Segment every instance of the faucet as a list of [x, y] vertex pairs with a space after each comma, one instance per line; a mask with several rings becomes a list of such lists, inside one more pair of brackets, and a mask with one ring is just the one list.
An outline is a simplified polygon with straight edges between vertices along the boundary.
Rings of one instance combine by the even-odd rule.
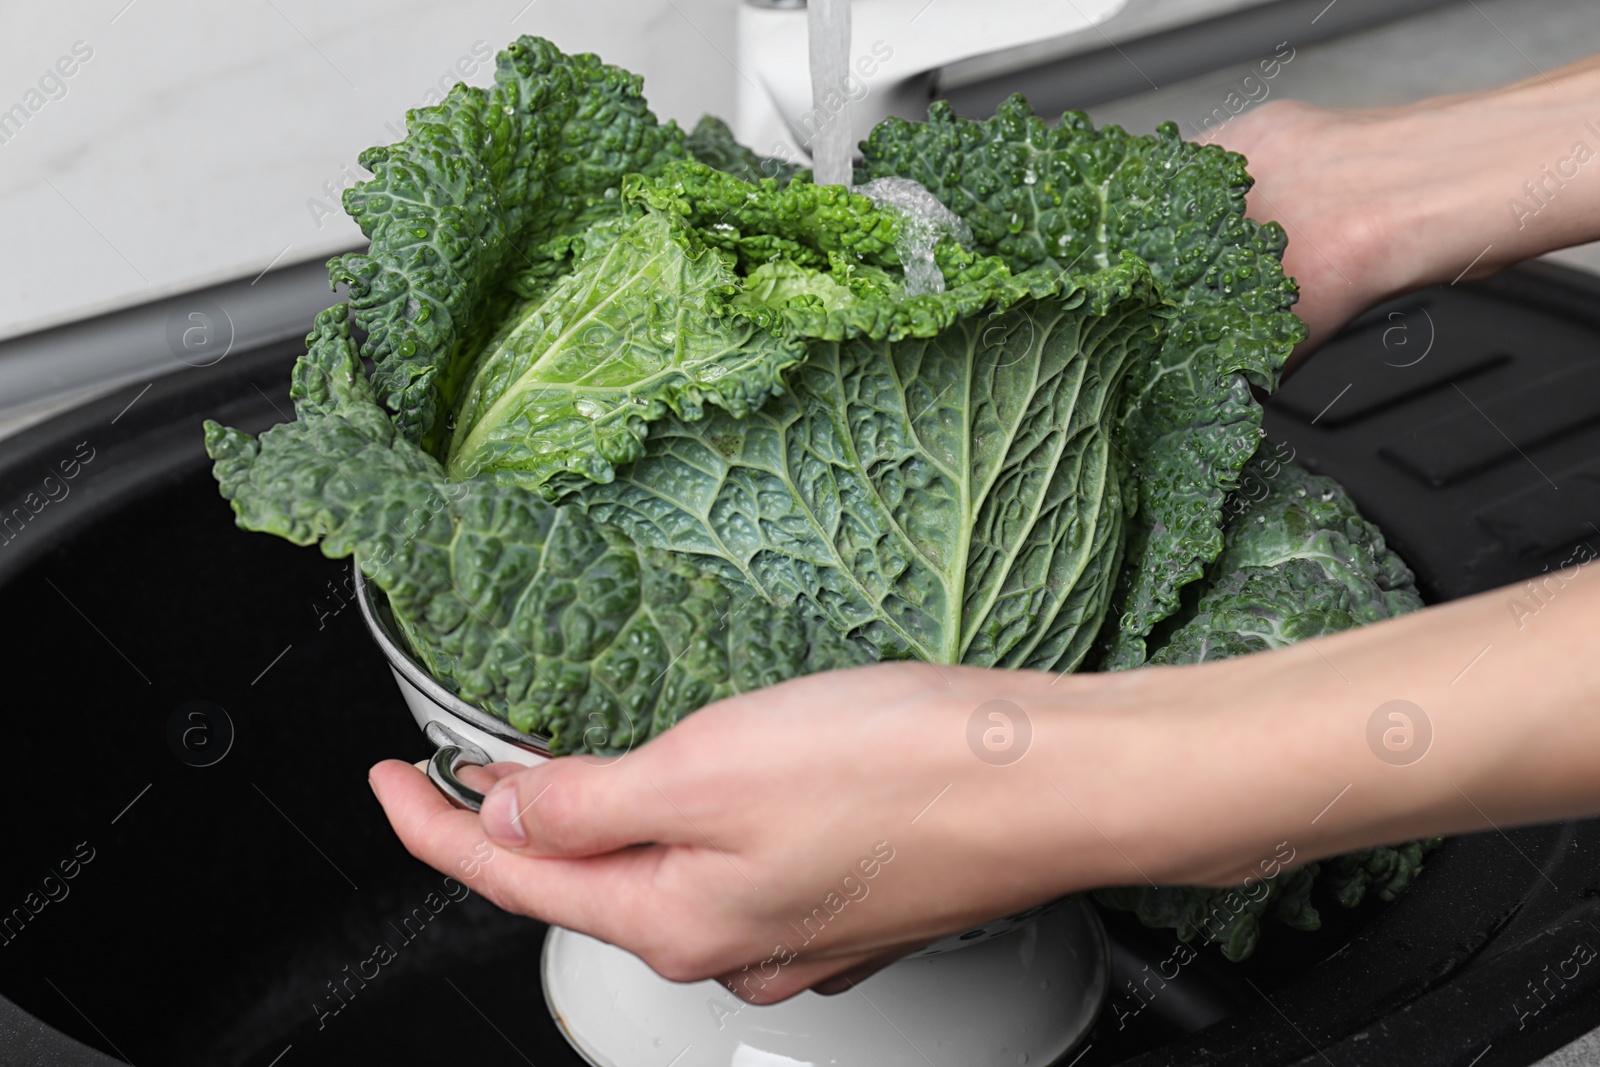
[[806, 0], [742, 0], [737, 13], [737, 79], [734, 133], [759, 154], [808, 165], [810, 144], [822, 126], [843, 114], [852, 127], [852, 144], [884, 118], [894, 116], [917, 119], [925, 117], [939, 69], [954, 62], [1035, 42], [1089, 31], [1124, 8], [1129, 0], [860, 0], [853, 2], [849, 73], [844, 93], [814, 104], [809, 74]]

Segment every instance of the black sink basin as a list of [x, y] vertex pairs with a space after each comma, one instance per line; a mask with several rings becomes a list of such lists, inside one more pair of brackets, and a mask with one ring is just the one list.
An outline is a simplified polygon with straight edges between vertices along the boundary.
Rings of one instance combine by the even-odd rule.
[[[395, 840], [363, 779], [373, 761], [429, 753], [355, 608], [343, 563], [235, 527], [210, 478], [198, 423], [207, 417], [256, 431], [287, 415], [287, 370], [298, 344], [250, 351], [94, 402], [6, 442], [0, 465], [0, 585], [14, 749], [2, 789], [12, 826], [0, 890], [0, 1064], [302, 1065], [442, 1062], [579, 1064], [548, 1018], [538, 981], [541, 924], [505, 915], [409, 857]], [[1557, 567], [1600, 521], [1600, 289], [1587, 275], [1532, 266], [1487, 283], [1441, 288], [1375, 310], [1326, 350], [1272, 402], [1267, 430], [1311, 467], [1342, 479], [1416, 570], [1429, 600], [1458, 597]], [[1319, 901], [1327, 924], [1314, 935], [1273, 928], [1252, 960], [1233, 966], [1209, 951], [1141, 1010], [1106, 1013], [1073, 1064], [1526, 1064], [1600, 1023], [1600, 966], [1535, 996], [1530, 990], [1583, 943], [1600, 947], [1600, 823], [1589, 821], [1454, 838], [1435, 854], [1417, 885], [1395, 903], [1347, 911]], [[1119, 974], [1130, 975], [1169, 956], [1173, 938], [1108, 913]]]

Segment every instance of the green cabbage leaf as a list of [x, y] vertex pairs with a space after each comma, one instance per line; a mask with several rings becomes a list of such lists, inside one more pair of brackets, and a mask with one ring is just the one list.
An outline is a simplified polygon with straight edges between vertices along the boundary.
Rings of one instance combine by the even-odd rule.
[[[1241, 489], [1229, 498], [1223, 548], [1192, 605], [1149, 658], [1151, 664], [1192, 664], [1274, 649], [1422, 608], [1410, 569], [1388, 548], [1381, 532], [1361, 516], [1345, 490], [1331, 478], [1311, 474], [1300, 465], [1262, 450], [1243, 468]], [[1227, 958], [1238, 961], [1253, 953], [1265, 922], [1276, 921], [1300, 930], [1319, 929], [1322, 918], [1311, 897], [1315, 890], [1352, 909], [1371, 894], [1386, 902], [1409, 886], [1422, 870], [1423, 860], [1439, 839], [1381, 846], [1270, 873], [1248, 888], [1134, 886], [1095, 890], [1094, 897], [1105, 905], [1134, 913], [1147, 926], [1172, 929], [1185, 941], [1198, 938], [1216, 943]]]
[[448, 474], [458, 481], [489, 470], [536, 490], [552, 473], [570, 469], [597, 480], [610, 478], [613, 466], [642, 456], [646, 423], [670, 411], [697, 420], [708, 402], [742, 417], [781, 389], [781, 373], [804, 358], [804, 344], [725, 312], [727, 299], [739, 290], [724, 256], [673, 235], [683, 225], [671, 214], [652, 212], [601, 229], [610, 242], [592, 251], [487, 347], [464, 394], [449, 450]]
[[937, 252], [951, 279], [945, 291], [907, 297], [895, 270], [902, 218], [864, 196], [796, 180], [782, 187], [769, 178], [752, 185], [691, 160], [663, 165], [657, 178], [630, 174], [621, 187], [619, 215], [602, 220], [572, 242], [572, 271], [508, 314], [499, 334], [485, 345], [459, 401], [446, 461], [449, 475], [458, 480], [486, 472], [538, 492], [555, 476], [570, 472], [595, 482], [610, 482], [617, 466], [642, 457], [649, 424], [670, 414], [691, 422], [702, 418], [709, 404], [740, 419], [783, 390], [783, 373], [806, 357], [806, 342], [818, 339], [931, 337], [964, 317], [1057, 292], [1063, 280], [1040, 271], [1016, 278], [996, 256], [979, 260], [946, 238]]
[[790, 392], [741, 419], [718, 412], [699, 422], [670, 418], [653, 426], [647, 454], [604, 485], [565, 479], [563, 497], [640, 544], [672, 550], [731, 580], [750, 585], [776, 604], [797, 603], [889, 658], [1069, 670], [1081, 663], [1103, 621], [1123, 544], [1128, 466], [1109, 440], [1119, 412], [1158, 347], [1163, 308], [1148, 270], [1131, 258], [1115, 268], [1071, 281], [1071, 290], [990, 316], [966, 319], [930, 338], [817, 342], [789, 378]]
[[617, 213], [616, 187], [624, 174], [656, 170], [666, 161], [688, 157], [682, 132], [673, 124], [659, 124], [646, 105], [638, 76], [602, 63], [593, 55], [567, 56], [546, 40], [523, 36], [498, 55], [494, 84], [487, 89], [457, 85], [439, 105], [408, 112], [405, 139], [361, 153], [360, 164], [375, 176], [345, 191], [342, 204], [371, 242], [367, 251], [339, 256], [329, 262], [331, 280], [348, 286], [355, 322], [366, 334], [362, 354], [375, 364], [373, 382], [400, 429], [414, 440], [436, 441], [475, 348], [493, 333], [507, 302], [498, 282], [510, 273], [544, 279], [564, 272], [570, 237]]
[[382, 589], [417, 658], [455, 694], [506, 719], [522, 731], [547, 737], [556, 751], [617, 752], [642, 741], [710, 702], [800, 675], [871, 662], [870, 651], [816, 620], [785, 610], [666, 554], [639, 548], [571, 508], [553, 508], [536, 495], [486, 479], [451, 482], [440, 463], [399, 432], [362, 372], [343, 304], [321, 313], [293, 375], [297, 418], [253, 437], [208, 421], [205, 439], [223, 495], [233, 502], [239, 525], [319, 547], [330, 558], [356, 557], [367, 577]]
[[1137, 403], [1115, 441], [1138, 474], [1137, 511], [1116, 593], [1118, 622], [1096, 658], [1108, 668], [1137, 666], [1144, 658], [1144, 636], [1177, 608], [1182, 587], [1199, 578], [1221, 549], [1222, 506], [1259, 442], [1261, 414], [1250, 387], [1274, 390], [1280, 368], [1306, 329], [1290, 311], [1298, 290], [1280, 269], [1286, 235], [1277, 223], [1261, 224], [1245, 218], [1245, 195], [1252, 183], [1238, 154], [1181, 140], [1175, 125], [1164, 123], [1153, 137], [1133, 136], [1114, 126], [1096, 130], [1082, 113], [1068, 112], [1053, 129], [1032, 113], [1022, 97], [1012, 97], [986, 122], [958, 118], [946, 103], [935, 102], [926, 124], [888, 118], [863, 141], [866, 178], [895, 175], [918, 180], [970, 225], [978, 253], [999, 255], [1014, 271], [1108, 266], [1127, 251], [1147, 262], [1177, 310]]

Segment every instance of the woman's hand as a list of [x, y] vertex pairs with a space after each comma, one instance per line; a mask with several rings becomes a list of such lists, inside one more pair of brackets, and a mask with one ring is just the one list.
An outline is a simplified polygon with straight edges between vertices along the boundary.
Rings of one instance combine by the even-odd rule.
[[1283, 266], [1302, 288], [1296, 312], [1310, 326], [1310, 335], [1290, 361], [1291, 368], [1366, 307], [1419, 287], [1487, 276], [1523, 259], [1600, 238], [1600, 184], [1597, 135], [1586, 126], [1600, 85], [1599, 56], [1502, 89], [1433, 98], [1389, 109], [1332, 110], [1288, 99], [1267, 104], [1218, 127], [1204, 138], [1244, 155], [1256, 184], [1248, 196], [1250, 217], [1281, 222], [1290, 237]]
[[1403, 202], [1407, 180], [1395, 173], [1400, 189], [1386, 188], [1387, 178], [1397, 170], [1395, 135], [1387, 127], [1393, 118], [1382, 112], [1332, 110], [1285, 99], [1251, 110], [1209, 134], [1206, 139], [1244, 155], [1255, 183], [1247, 199], [1250, 217], [1282, 224], [1289, 238], [1283, 261], [1285, 273], [1296, 279], [1302, 295], [1294, 310], [1311, 331], [1296, 353], [1294, 364], [1333, 335], [1361, 310], [1418, 284], [1419, 265], [1397, 251], [1414, 247], [1404, 231], [1411, 209]]
[[497, 779], [480, 816], [453, 808], [414, 767], [392, 760], [373, 769], [372, 782], [408, 849], [506, 908], [590, 933], [635, 952], [660, 973], [678, 981], [719, 976], [747, 1000], [770, 1003], [834, 978], [832, 990], [936, 939], [1091, 885], [1214, 878], [1271, 852], [1271, 842], [1230, 843], [1228, 834], [1200, 835], [1177, 848], [1144, 829], [1194, 805], [1191, 792], [1219, 765], [1194, 764], [1209, 714], [1196, 693], [1181, 707], [1154, 684], [1177, 672], [1084, 676], [887, 664], [805, 678], [712, 705], [622, 758], [566, 757], [529, 769], [498, 763], [484, 774]]

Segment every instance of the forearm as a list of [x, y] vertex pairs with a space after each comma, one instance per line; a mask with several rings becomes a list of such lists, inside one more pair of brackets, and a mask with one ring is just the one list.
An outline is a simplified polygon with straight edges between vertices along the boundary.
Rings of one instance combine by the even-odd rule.
[[[1600, 658], [1593, 653], [1600, 626], [1600, 569], [1577, 563], [1594, 556], [1582, 548], [1571, 566], [1530, 589], [1509, 587], [1387, 622], [1301, 643], [1277, 652], [1201, 666], [1135, 671], [1122, 681], [1115, 701], [1126, 708], [1126, 729], [1106, 728], [1107, 766], [1121, 768], [1086, 786], [1085, 810], [1108, 839], [1094, 867], [1101, 879], [1216, 884], [1239, 880], [1287, 843], [1298, 862], [1378, 844], [1600, 813]], [[1373, 713], [1397, 699], [1410, 724]]]
[[[1505, 588], [1322, 643], [1322, 652], [1349, 677], [1319, 701], [1317, 731], [1302, 740], [1299, 750], [1309, 773], [1320, 750], [1330, 766], [1344, 769], [1352, 790], [1317, 823], [1322, 828], [1312, 847], [1320, 855], [1369, 844], [1600, 813], [1600, 662], [1593, 653], [1600, 630], [1600, 571], [1576, 561], [1594, 557], [1585, 550], [1566, 571], [1528, 586]], [[1398, 698], [1416, 703], [1431, 722], [1432, 738], [1425, 752], [1379, 755], [1369, 746], [1368, 719], [1379, 705]]]
[[1395, 237], [1404, 243], [1405, 275], [1394, 279], [1402, 288], [1452, 282], [1472, 263], [1465, 277], [1479, 276], [1555, 249], [1600, 239], [1600, 62], [1591, 59], [1499, 89], [1435, 99], [1372, 114], [1389, 132], [1370, 146], [1372, 167], [1396, 169], [1386, 182], [1393, 197]]

